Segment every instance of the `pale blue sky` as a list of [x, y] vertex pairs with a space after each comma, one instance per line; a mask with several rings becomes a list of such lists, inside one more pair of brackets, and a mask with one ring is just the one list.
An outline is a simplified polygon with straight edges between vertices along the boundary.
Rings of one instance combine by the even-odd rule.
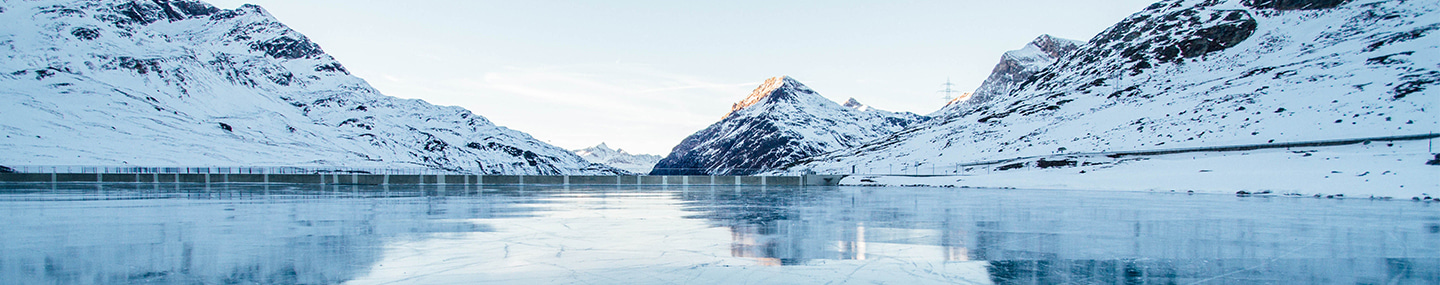
[[1148, 5], [1154, 0], [882, 1], [479, 1], [445, 0], [380, 1], [371, 0], [209, 0], [227, 10], [248, 3], [260, 5], [288, 25], [311, 38], [350, 69], [387, 95], [465, 107], [497, 123], [571, 150], [605, 142], [633, 153], [667, 154], [683, 138], [715, 122], [765, 78], [789, 74], [829, 98], [841, 102], [851, 97], [876, 108], [929, 114], [945, 104], [938, 91], [948, 76], [962, 90], [972, 90], [982, 82], [1004, 51], [1017, 49], [1042, 33], [1083, 41]]

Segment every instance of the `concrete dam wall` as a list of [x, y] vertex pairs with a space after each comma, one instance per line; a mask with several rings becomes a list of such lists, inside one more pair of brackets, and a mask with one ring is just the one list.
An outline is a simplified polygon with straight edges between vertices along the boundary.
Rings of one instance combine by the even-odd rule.
[[458, 175], [436, 174], [210, 174], [178, 173], [0, 173], [0, 182], [45, 182], [54, 183], [77, 182], [106, 183], [268, 183], [313, 184], [384, 185], [442, 184], [469, 185], [717, 185], [786, 186], [836, 186], [842, 176], [833, 175], [777, 176], [539, 176], [517, 175]]

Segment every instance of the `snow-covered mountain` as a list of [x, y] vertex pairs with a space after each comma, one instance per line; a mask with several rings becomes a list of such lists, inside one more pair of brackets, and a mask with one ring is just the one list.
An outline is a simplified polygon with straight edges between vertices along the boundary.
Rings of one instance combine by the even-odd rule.
[[990, 76], [968, 97], [956, 98], [931, 116], [957, 113], [968, 107], [972, 107], [991, 100], [994, 96], [1006, 96], [1034, 75], [1055, 62], [1063, 56], [1079, 48], [1084, 42], [1054, 37], [1049, 35], [1041, 35], [1021, 49], [1007, 52], [1003, 54], [999, 63], [994, 67]]
[[303, 35], [282, 24], [258, 6], [246, 5], [229, 11], [202, 2], [185, 0], [128, 1], [39, 0], [0, 2], [0, 47], [6, 54], [0, 61], [0, 131], [5, 137], [0, 143], [0, 164], [21, 165], [252, 166], [336, 166], [390, 168], [421, 167], [490, 174], [610, 174], [618, 170], [586, 161], [567, 150], [535, 140], [526, 134], [495, 125], [465, 109], [385, 96], [357, 77]]
[[866, 142], [887, 136], [913, 124], [925, 121], [929, 118], [906, 112], [896, 113], [870, 108], [851, 100], [844, 106], [831, 101], [790, 77], [782, 76], [768, 79], [743, 100], [733, 105], [731, 111], [718, 122], [688, 137], [675, 147], [667, 157], [659, 162], [651, 173], [655, 175], [746, 175], [774, 169], [800, 159], [827, 152], [861, 145]]
[[[964, 172], [959, 163], [1061, 154], [1237, 145], [1258, 145], [1351, 138], [1364, 138], [1424, 134], [1440, 130], [1434, 111], [1440, 101], [1435, 88], [1440, 82], [1440, 35], [1440, 1], [1313, 0], [1167, 0], [1156, 3], [1118, 23], [1020, 84], [1008, 96], [996, 96], [958, 113], [936, 118], [927, 124], [866, 145], [801, 161], [788, 172], [849, 173], [853, 166], [863, 173], [880, 173], [893, 166], [896, 172]], [[1401, 150], [1404, 144], [1365, 150], [1372, 155], [1396, 155], [1396, 163], [1425, 163], [1424, 148]], [[1240, 159], [1238, 164], [1264, 165], [1270, 161]], [[1433, 172], [1401, 174], [1413, 178], [1432, 176]], [[1334, 164], [1315, 157], [1314, 164]]]
[[653, 168], [662, 158], [658, 155], [640, 154], [631, 154], [622, 149], [611, 149], [606, 143], [602, 143], [596, 146], [577, 150], [573, 150], [574, 153], [591, 162], [603, 164], [635, 173], [649, 173]]

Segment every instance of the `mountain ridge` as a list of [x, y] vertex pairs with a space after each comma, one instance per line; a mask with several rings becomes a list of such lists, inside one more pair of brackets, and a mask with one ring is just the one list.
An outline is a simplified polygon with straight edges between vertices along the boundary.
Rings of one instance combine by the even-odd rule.
[[982, 84], [967, 97], [956, 98], [930, 116], [941, 116], [961, 112], [965, 109], [988, 101], [997, 96], [1006, 96], [1037, 73], [1055, 62], [1060, 58], [1079, 48], [1084, 42], [1060, 38], [1045, 34], [1039, 36], [1020, 49], [1006, 52], [1002, 54], [1000, 62], [996, 64], [991, 73]]
[[747, 175], [772, 169], [793, 161], [817, 154], [855, 145], [890, 134], [927, 118], [913, 113], [895, 113], [873, 109], [862, 111], [843, 106], [820, 95], [798, 81], [787, 76], [778, 76], [767, 80], [742, 100], [732, 106], [732, 111], [714, 124], [687, 137], [656, 165], [651, 175]]
[[[1434, 33], [1440, 23], [1435, 17], [1440, 3], [1413, 1], [1231, 1], [1163, 0], [1121, 21], [1015, 87], [1011, 94], [939, 117], [924, 125], [865, 145], [799, 161], [780, 173], [849, 173], [853, 167], [864, 173], [883, 173], [892, 166], [897, 173], [933, 172], [979, 176], [952, 183], [1002, 176], [1019, 185], [1041, 185], [1020, 178], [1075, 180], [1104, 175], [1109, 168], [1148, 172], [1171, 171], [1176, 180], [1197, 182], [1192, 187], [1209, 184], [1193, 173], [1224, 173], [1222, 165], [1240, 175], [1267, 173], [1280, 177], [1329, 178], [1333, 185], [1394, 189], [1431, 184], [1410, 164], [1421, 165], [1431, 156], [1413, 143], [1399, 142], [1382, 145], [1298, 150], [1291, 158], [1278, 153], [1246, 158], [1244, 152], [1214, 155], [1207, 161], [1227, 161], [1198, 170], [1182, 164], [1153, 161], [1082, 156], [1073, 154], [1273, 144], [1341, 139], [1406, 136], [1436, 131], [1434, 89], [1440, 79], [1440, 58], [1415, 56], [1440, 52]], [[1354, 168], [1328, 158], [1374, 162], [1341, 184], [1331, 171]], [[1292, 166], [1295, 161], [1307, 161], [1304, 175], [1269, 169], [1241, 169], [1258, 165]], [[976, 161], [1005, 161], [1014, 159], [1014, 165], [961, 168]], [[1248, 177], [1251, 187], [1281, 187]], [[1336, 153], [1322, 159], [1314, 151]], [[1039, 156], [1044, 161], [1015, 159]], [[1401, 176], [1368, 177], [1374, 173]]]
[[0, 129], [7, 137], [0, 145], [10, 150], [0, 160], [9, 165], [261, 166], [322, 166], [384, 168], [424, 167], [460, 172], [495, 174], [617, 174], [616, 169], [588, 162], [566, 150], [539, 141], [523, 133], [498, 126], [462, 108], [431, 105], [421, 100], [387, 97], [352, 74], [308, 38], [284, 25], [258, 6], [246, 4], [236, 9], [220, 9], [201, 1], [173, 0], [169, 1], [33, 1], [4, 3], [0, 18], [10, 28], [0, 33], [0, 47], [14, 52], [0, 60], [0, 109], [16, 117], [0, 122]]
[[651, 172], [655, 164], [659, 162], [663, 157], [657, 155], [643, 154], [632, 154], [622, 149], [613, 149], [603, 142], [598, 145], [582, 149], [572, 150], [574, 153], [591, 162], [604, 164], [638, 174], [643, 174]]

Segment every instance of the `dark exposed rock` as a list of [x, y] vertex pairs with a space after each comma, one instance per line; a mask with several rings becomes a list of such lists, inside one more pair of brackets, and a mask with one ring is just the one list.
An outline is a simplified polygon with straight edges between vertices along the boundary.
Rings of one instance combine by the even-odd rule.
[[185, 1], [183, 0], [175, 1], [157, 0], [157, 2], [167, 2], [178, 12], [189, 17], [193, 17], [208, 16], [220, 12], [221, 10], [209, 4], [197, 1]]
[[152, 0], [148, 2], [132, 1], [111, 7], [124, 18], [117, 19], [116, 24], [149, 24], [163, 20], [172, 22], [188, 19], [194, 17], [201, 17], [219, 13], [221, 10], [203, 2], [184, 0]]
[[221, 11], [210, 16], [209, 19], [211, 21], [218, 21], [222, 20], [231, 19], [239, 16], [241, 13], [237, 11], [233, 10], [221, 10]]
[[219, 127], [224, 130], [226, 131], [233, 132], [233, 128], [231, 125], [224, 123], [219, 123]]
[[1286, 10], [1313, 10], [1335, 8], [1348, 2], [1351, 0], [1245, 0], [1244, 5], [1254, 8], [1263, 9]]
[[428, 151], [437, 152], [441, 152], [445, 150], [449, 145], [443, 141], [437, 139], [433, 139], [425, 143], [424, 149]]
[[160, 7], [162, 11], [169, 21], [177, 21], [185, 19], [185, 16], [183, 15], [170, 5], [168, 0], [151, 0]]
[[347, 75], [351, 74], [338, 62], [334, 62], [329, 64], [320, 65], [315, 68], [315, 71], [328, 72], [341, 72]]
[[284, 86], [289, 86], [295, 78], [293, 73], [289, 72], [283, 72], [285, 73], [272, 74], [267, 76], [271, 81], [279, 85]]
[[121, 4], [113, 7], [115, 11], [125, 17], [117, 20], [116, 24], [149, 24], [157, 21], [164, 17], [157, 7], [132, 1]]
[[298, 39], [286, 36], [265, 42], [252, 43], [249, 47], [253, 50], [262, 51], [271, 57], [283, 59], [293, 59], [308, 58], [320, 55], [324, 53], [318, 45], [303, 37]]
[[43, 69], [35, 70], [36, 76], [36, 80], [42, 80], [42, 79], [57, 75], [63, 72], [68, 72], [68, 69], [62, 69], [54, 67], [51, 67]]
[[[1259, 26], [1249, 11], [1239, 10], [1218, 10], [1186, 9], [1173, 12], [1157, 17], [1142, 16], [1129, 18], [1096, 37], [1093, 45], [1110, 48], [1087, 49], [1080, 57], [1097, 59], [1109, 56], [1112, 50], [1118, 50], [1120, 56], [1132, 62], [1144, 62], [1152, 60], [1162, 62], [1172, 61], [1177, 62], [1181, 59], [1198, 57], [1208, 53], [1223, 50], [1235, 46], [1249, 38]], [[1148, 39], [1141, 41], [1141, 37], [1148, 35]]]
[[1073, 160], [1047, 160], [1041, 159], [1036, 162], [1037, 167], [1042, 168], [1068, 167], [1073, 167], [1077, 165], [1077, 162]]
[[529, 166], [536, 166], [540, 164], [541, 156], [531, 151], [493, 142], [489, 142], [483, 146], [477, 143], [471, 143], [467, 144], [467, 147], [480, 150], [499, 151], [515, 157], [519, 157], [524, 158]]
[[1381, 56], [1367, 59], [1367, 64], [1384, 65], [1398, 64], [1408, 62], [1405, 60], [1396, 57], [1407, 57], [1413, 55], [1414, 51], [1406, 51], [1408, 52], [1403, 52]]
[[82, 27], [77, 27], [71, 31], [71, 34], [80, 39], [85, 40], [93, 40], [101, 36], [98, 29], [94, 28]]
[[125, 19], [117, 19], [117, 24], [128, 24], [137, 23], [144, 24], [153, 23], [157, 21], [147, 17], [147, 10], [143, 9], [143, 4], [137, 3], [134, 1], [128, 1], [128, 3], [122, 3], [114, 7], [115, 13], [120, 13]]
[[1373, 42], [1362, 51], [1368, 52], [1374, 51], [1387, 45], [1403, 42], [1419, 38], [1424, 37], [1433, 31], [1440, 29], [1440, 23], [1417, 28], [1410, 31], [1393, 33]]
[[59, 5], [55, 5], [50, 7], [41, 9], [38, 14], [49, 14], [54, 16], [63, 17], [82, 17], [86, 14], [84, 11]]
[[1393, 90], [1393, 99], [1401, 99], [1411, 94], [1425, 90], [1428, 86], [1440, 84], [1440, 71], [1431, 71], [1426, 73], [1407, 75], [1400, 78], [1403, 82], [1397, 85]]
[[1209, 52], [1223, 50], [1237, 45], [1250, 37], [1258, 26], [1256, 22], [1246, 11], [1230, 11], [1225, 18], [1225, 23], [1202, 29], [1193, 34], [1196, 38], [1180, 42], [1180, 49], [1187, 58], [1197, 57]]
[[997, 168], [997, 171], [1002, 171], [1006, 170], [1017, 169], [1025, 167], [1025, 163], [1012, 163], [1014, 164], [1003, 165]]
[[119, 57], [117, 60], [117, 65], [121, 68], [130, 69], [140, 74], [146, 74], [150, 72], [157, 72], [161, 71], [159, 64], [161, 60], [159, 59], [139, 59], [128, 57]]
[[[337, 125], [341, 127], [348, 126], [352, 126], [360, 128], [363, 128], [367, 130], [373, 130], [374, 126], [368, 123], [362, 122], [362, 120], [358, 118], [351, 118], [344, 121]], [[365, 119], [374, 119], [369, 117], [368, 117]]]

